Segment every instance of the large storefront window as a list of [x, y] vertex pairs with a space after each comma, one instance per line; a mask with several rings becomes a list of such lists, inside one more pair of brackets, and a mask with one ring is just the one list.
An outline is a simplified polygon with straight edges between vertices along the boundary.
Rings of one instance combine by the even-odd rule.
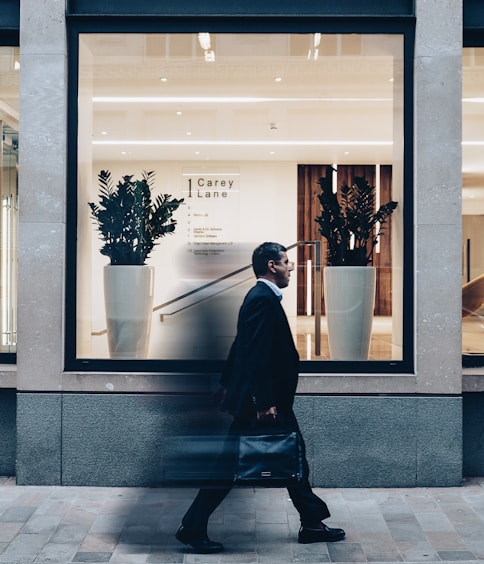
[[17, 234], [18, 212], [18, 141], [19, 99], [19, 78], [20, 60], [18, 47], [5, 47], [0, 47], [0, 125], [1, 137], [0, 164], [0, 355], [5, 354], [5, 358], [0, 356], [0, 361], [5, 361], [10, 353], [16, 353], [17, 333]]
[[482, 244], [484, 233], [484, 142], [482, 134], [484, 119], [484, 48], [471, 47], [463, 49], [463, 196], [462, 200], [463, 222], [462, 246], [463, 252], [462, 287], [462, 328], [463, 338], [462, 347], [465, 363], [484, 365], [484, 248]]
[[[190, 361], [225, 360], [236, 331], [236, 317], [243, 297], [254, 282], [250, 261], [253, 248], [263, 241], [273, 240], [284, 244], [296, 266], [283, 300], [302, 361], [344, 360], [399, 361], [403, 360], [403, 225], [404, 37], [398, 34], [279, 34], [217, 33], [143, 34], [79, 34], [77, 208], [76, 359], [149, 359]], [[375, 305], [371, 309], [369, 351], [332, 353], [329, 348], [328, 323], [329, 308], [323, 273], [328, 249], [315, 221], [320, 212], [321, 177], [326, 179], [342, 201], [342, 187], [362, 178], [370, 185], [374, 208], [393, 200], [399, 204], [385, 224], [376, 223], [373, 231], [384, 228], [369, 265], [375, 269]], [[173, 212], [175, 230], [158, 239], [144, 266], [108, 266], [109, 257], [99, 251], [106, 242], [88, 204], [101, 205], [126, 175], [137, 181], [150, 171], [153, 199], [167, 194], [183, 202]], [[124, 194], [120, 214], [126, 218], [129, 195]], [[102, 220], [117, 222], [121, 217], [107, 213]], [[350, 324], [354, 329], [356, 314], [350, 311]], [[145, 328], [143, 311], [149, 318]]]

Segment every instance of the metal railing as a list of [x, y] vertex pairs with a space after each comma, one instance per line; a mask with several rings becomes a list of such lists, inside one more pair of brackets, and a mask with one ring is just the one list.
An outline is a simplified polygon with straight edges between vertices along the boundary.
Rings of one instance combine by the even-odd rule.
[[[299, 241], [288, 246], [288, 250], [304, 245], [313, 247], [314, 277], [314, 296], [319, 296], [314, 301], [315, 344], [315, 355], [320, 357], [321, 351], [321, 298], [322, 280], [321, 257], [321, 241], [318, 240], [314, 241]], [[195, 295], [205, 290], [231, 278], [253, 267], [249, 264], [192, 290], [154, 307], [152, 312], [155, 312]], [[208, 299], [205, 295], [198, 300], [167, 315], [173, 315], [190, 307], [192, 307]], [[239, 280], [234, 286], [241, 283]], [[210, 296], [212, 298], [217, 292]], [[227, 288], [220, 291], [229, 290]]]
[[321, 250], [321, 243], [320, 239], [315, 241], [299, 241], [287, 247], [289, 250], [296, 247], [304, 245], [309, 245], [313, 246], [314, 274], [314, 310], [315, 352], [315, 356], [321, 356], [321, 306], [322, 302], [321, 298], [322, 286]]
[[[287, 249], [290, 250], [299, 246], [307, 246], [309, 245], [313, 247], [314, 275], [314, 296], [319, 297], [314, 302], [315, 343], [315, 355], [320, 357], [321, 351], [321, 296], [322, 280], [321, 257], [321, 241], [299, 241], [288, 246]], [[243, 272], [252, 268], [252, 264], [249, 264], [176, 297], [153, 308], [153, 313], [190, 297], [194, 296], [207, 289], [223, 282]], [[189, 308], [197, 305], [219, 293], [227, 290], [249, 279], [242, 281], [239, 280], [231, 286], [215, 292], [209, 296], [200, 296], [199, 299], [168, 314], [161, 314], [159, 318], [163, 321], [163, 315], [173, 315]], [[108, 330], [104, 329], [90, 334], [93, 336], [98, 336], [106, 334]]]
[[[251, 264], [243, 267], [223, 276], [216, 279], [201, 286], [174, 298], [162, 304], [158, 305], [153, 308], [153, 313], [159, 310], [196, 294], [206, 289], [222, 282], [248, 269], [253, 268]], [[209, 298], [203, 297], [197, 301], [168, 315], [172, 315], [178, 312], [198, 304]], [[240, 281], [233, 285], [235, 286], [240, 283]], [[216, 294], [212, 294], [211, 297]]]

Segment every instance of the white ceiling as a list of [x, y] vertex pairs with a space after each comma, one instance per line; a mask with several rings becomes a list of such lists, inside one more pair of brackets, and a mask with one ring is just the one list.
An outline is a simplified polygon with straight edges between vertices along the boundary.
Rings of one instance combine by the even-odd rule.
[[394, 125], [397, 135], [401, 135], [402, 125], [401, 106], [401, 38], [393, 36], [322, 36], [316, 60], [313, 35], [270, 35], [244, 34], [211, 36], [210, 50], [216, 60], [208, 62], [195, 34], [183, 35], [102, 35], [82, 36], [80, 104], [93, 104], [93, 153], [95, 161], [128, 159], [202, 161], [279, 160], [306, 163], [389, 163], [393, 161]]

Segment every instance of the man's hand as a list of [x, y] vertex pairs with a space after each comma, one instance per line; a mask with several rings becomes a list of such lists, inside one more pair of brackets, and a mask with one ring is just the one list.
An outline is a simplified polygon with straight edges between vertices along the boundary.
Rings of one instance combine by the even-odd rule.
[[277, 416], [277, 410], [275, 406], [271, 406], [268, 410], [262, 411], [257, 411], [257, 420], [261, 422], [272, 422], [276, 420]]

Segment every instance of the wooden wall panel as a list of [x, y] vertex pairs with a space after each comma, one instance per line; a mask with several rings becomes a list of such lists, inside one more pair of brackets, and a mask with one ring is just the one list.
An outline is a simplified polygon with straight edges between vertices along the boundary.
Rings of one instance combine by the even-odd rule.
[[[373, 260], [373, 264], [377, 269], [376, 297], [375, 302], [375, 315], [383, 315], [387, 316], [391, 315], [392, 310], [391, 306], [392, 300], [392, 275], [391, 244], [391, 216], [384, 228], [383, 234], [380, 238], [379, 253], [374, 250]], [[380, 203], [384, 204], [392, 199], [391, 189], [392, 183], [392, 167], [389, 165], [380, 165]]]
[[[298, 241], [312, 241], [321, 239], [315, 218], [320, 212], [320, 205], [317, 196], [320, 191], [318, 180], [326, 174], [326, 167], [329, 165], [299, 165], [298, 170], [298, 210], [297, 231]], [[307, 310], [307, 295], [306, 290], [307, 268], [307, 260], [312, 259], [313, 253], [313, 246], [299, 246], [297, 254], [297, 278], [298, 282], [297, 293], [297, 315], [305, 315]], [[314, 287], [312, 293], [312, 302], [314, 305]], [[325, 244], [322, 253], [323, 258], [325, 255]]]
[[[317, 197], [320, 192], [318, 181], [321, 177], [326, 176], [326, 170], [329, 165], [299, 165], [298, 170], [298, 221], [297, 232], [299, 241], [312, 241], [321, 239], [315, 218], [320, 212], [320, 205]], [[391, 316], [391, 292], [392, 282], [391, 259], [391, 217], [387, 224], [383, 235], [380, 239], [379, 252], [374, 251], [373, 258], [373, 264], [377, 269], [376, 297], [374, 315]], [[299, 246], [297, 256], [298, 281], [297, 294], [297, 315], [306, 315], [306, 296], [307, 259], [312, 259], [312, 246]], [[376, 165], [339, 165], [337, 173], [337, 185], [339, 190], [342, 184], [350, 184], [355, 176], [364, 176], [371, 186], [376, 184]], [[392, 172], [392, 165], [381, 165], [380, 170], [380, 204], [385, 203], [391, 200]], [[322, 264], [326, 265], [327, 244], [323, 239], [322, 250]], [[323, 309], [324, 313], [324, 287], [322, 291]], [[311, 301], [314, 305], [314, 294]]]

